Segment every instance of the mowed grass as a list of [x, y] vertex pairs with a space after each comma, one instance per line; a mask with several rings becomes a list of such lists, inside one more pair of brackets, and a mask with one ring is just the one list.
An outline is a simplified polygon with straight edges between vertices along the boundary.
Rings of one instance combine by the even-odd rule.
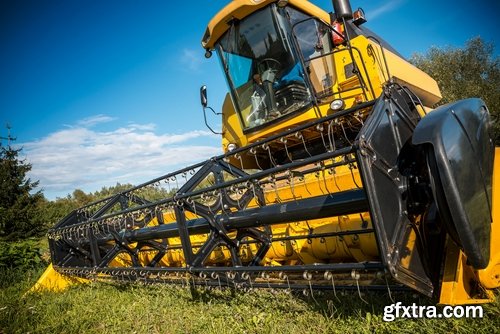
[[[315, 299], [298, 294], [274, 293], [262, 290], [246, 293], [227, 290], [199, 290], [194, 297], [188, 288], [164, 285], [114, 285], [103, 283], [94, 283], [73, 287], [61, 293], [48, 292], [33, 294], [25, 294], [42, 272], [42, 268], [37, 270], [0, 272], [0, 333], [371, 333], [375, 332], [422, 333], [498, 333], [500, 326], [500, 300], [484, 306], [484, 319], [397, 319], [392, 322], [383, 322], [384, 307], [392, 303], [387, 293], [378, 292], [364, 294], [363, 298], [369, 302], [369, 306], [359, 298], [357, 292], [347, 292], [338, 296], [340, 301], [328, 293], [314, 295]], [[407, 306], [416, 303], [420, 305], [433, 305], [431, 300], [406, 293], [393, 293], [393, 298]]]

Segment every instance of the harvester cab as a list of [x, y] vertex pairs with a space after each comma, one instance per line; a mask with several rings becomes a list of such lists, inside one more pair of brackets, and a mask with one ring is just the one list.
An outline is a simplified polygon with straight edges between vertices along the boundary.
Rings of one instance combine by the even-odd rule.
[[[201, 42], [207, 57], [217, 52], [229, 88], [222, 110], [222, 155], [155, 179], [72, 212], [48, 232], [52, 264], [36, 287], [61, 288], [72, 279], [127, 280], [175, 283], [206, 287], [303, 289], [307, 291], [349, 289], [414, 290], [448, 304], [490, 302], [493, 289], [500, 286], [499, 158], [495, 161], [488, 109], [480, 99], [463, 100], [431, 110], [441, 97], [436, 81], [401, 57], [393, 48], [363, 25], [367, 21], [361, 8], [353, 12], [348, 0], [333, 0], [334, 13], [328, 13], [304, 0], [234, 0], [221, 10], [209, 23]], [[143, 197], [149, 187], [176, 190], [161, 200]], [[208, 108], [206, 86], [200, 90], [202, 106]]]

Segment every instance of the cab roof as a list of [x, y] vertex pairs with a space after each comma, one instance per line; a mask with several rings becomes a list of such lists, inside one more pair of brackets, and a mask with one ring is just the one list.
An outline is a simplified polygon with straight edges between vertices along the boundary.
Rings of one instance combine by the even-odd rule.
[[[277, 0], [233, 0], [214, 16], [209, 23], [201, 42], [203, 47], [208, 50], [212, 49], [221, 36], [230, 28], [231, 21], [234, 19], [241, 20], [254, 12], [272, 3], [277, 2]], [[326, 22], [329, 22], [329, 14], [323, 10], [306, 0], [289, 0], [288, 4], [314, 17], [316, 17]]]

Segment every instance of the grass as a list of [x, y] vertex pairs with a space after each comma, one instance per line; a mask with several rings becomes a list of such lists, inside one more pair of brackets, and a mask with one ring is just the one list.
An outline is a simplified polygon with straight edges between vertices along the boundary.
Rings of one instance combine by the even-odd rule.
[[[494, 333], [500, 326], [500, 297], [493, 303], [484, 306], [485, 317], [481, 319], [398, 319], [392, 322], [383, 322], [384, 306], [393, 303], [385, 293], [368, 293], [364, 297], [370, 305], [365, 304], [354, 291], [339, 296], [340, 302], [330, 294], [315, 295], [315, 301], [300, 294], [273, 293], [263, 290], [246, 293], [223, 290], [199, 290], [195, 297], [187, 288], [162, 285], [114, 285], [98, 283], [73, 287], [61, 293], [48, 292], [37, 294], [25, 294], [42, 272], [43, 267], [26, 271], [14, 270], [0, 272], [0, 333], [194, 333], [371, 333], [375, 332], [428, 333], [454, 332], [461, 333]], [[433, 304], [429, 299], [399, 293], [392, 296], [406, 306], [415, 303], [422, 305]]]

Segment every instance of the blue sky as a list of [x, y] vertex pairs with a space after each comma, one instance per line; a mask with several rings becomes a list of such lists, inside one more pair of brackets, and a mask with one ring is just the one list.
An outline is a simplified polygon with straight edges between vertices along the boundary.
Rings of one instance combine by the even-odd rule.
[[[6, 136], [5, 122], [9, 123], [27, 159], [33, 166], [30, 178], [39, 181], [47, 198], [63, 197], [77, 188], [90, 192], [120, 182], [138, 183], [220, 153], [220, 139], [205, 128], [199, 100], [199, 86], [208, 85], [209, 104], [219, 111], [227, 88], [216, 56], [206, 60], [200, 42], [209, 19], [230, 1], [224, 0], [209, 1], [55, 0], [0, 1], [0, 136]], [[384, 38], [406, 57], [414, 53], [424, 53], [432, 46], [463, 46], [468, 39], [478, 36], [496, 44], [498, 54], [498, 24], [495, 16], [500, 13], [498, 1], [351, 0], [352, 8], [363, 7], [368, 20], [367, 26]], [[332, 7], [330, 0], [313, 0], [315, 4], [329, 11]], [[211, 124], [220, 128], [220, 120], [212, 117]]]

